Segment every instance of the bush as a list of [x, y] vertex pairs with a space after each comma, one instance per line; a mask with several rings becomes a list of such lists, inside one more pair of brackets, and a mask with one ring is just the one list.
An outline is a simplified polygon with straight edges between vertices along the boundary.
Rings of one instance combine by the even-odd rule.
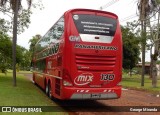
[[7, 64], [5, 64], [1, 63], [0, 66], [0, 70], [1, 72], [6, 74], [7, 72]]

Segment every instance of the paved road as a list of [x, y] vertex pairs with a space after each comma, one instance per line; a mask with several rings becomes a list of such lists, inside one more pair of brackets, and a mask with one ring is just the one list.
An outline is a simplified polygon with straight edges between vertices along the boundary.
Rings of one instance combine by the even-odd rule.
[[[78, 100], [60, 101], [54, 100], [54, 103], [56, 103], [67, 111], [73, 111], [69, 113], [72, 115], [78, 114], [79, 115], [105, 115], [109, 113], [110, 114], [130, 114], [131, 112], [128, 113], [123, 111], [129, 111], [127, 110], [134, 111], [139, 111], [143, 110], [143, 109], [148, 111], [152, 109], [152, 111], [156, 110], [156, 109], [160, 111], [160, 97], [158, 97], [159, 94], [154, 95], [148, 92], [132, 90], [127, 89], [123, 89], [122, 93], [122, 97], [120, 99], [110, 100]], [[32, 80], [32, 75], [30, 74], [23, 74], [30, 80]], [[159, 113], [157, 112], [145, 112], [145, 114], [153, 114], [157, 115]], [[116, 113], [113, 111], [121, 111], [122, 109], [122, 112], [116, 112]], [[132, 114], [137, 114], [137, 112], [132, 112]], [[142, 112], [138, 112], [138, 114], [144, 114]], [[146, 107], [143, 106], [148, 106]], [[99, 113], [100, 112], [102, 113]]]

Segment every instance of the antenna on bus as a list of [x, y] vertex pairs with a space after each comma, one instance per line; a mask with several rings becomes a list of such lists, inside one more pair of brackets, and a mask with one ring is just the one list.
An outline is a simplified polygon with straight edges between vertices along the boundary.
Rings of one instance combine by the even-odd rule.
[[100, 7], [100, 10], [102, 10], [114, 4], [120, 0], [113, 0], [107, 3], [107, 4]]

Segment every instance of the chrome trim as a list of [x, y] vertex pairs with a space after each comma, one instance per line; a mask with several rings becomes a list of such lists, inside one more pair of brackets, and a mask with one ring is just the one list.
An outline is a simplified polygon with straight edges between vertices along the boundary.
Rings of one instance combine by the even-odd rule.
[[99, 97], [91, 98], [91, 94], [86, 94], [78, 93], [74, 93], [71, 97], [71, 99], [117, 99], [118, 97], [116, 93], [103, 93], [99, 94], [102, 96]]
[[[106, 43], [111, 43], [113, 39], [113, 36], [108, 36], [100, 35], [96, 35], [84, 34], [80, 34], [81, 40], [84, 42], [93, 42]], [[96, 39], [96, 37], [99, 37], [99, 39]]]
[[61, 77], [52, 75], [39, 72], [35, 71], [33, 72], [36, 72], [38, 74], [42, 74], [48, 76], [60, 79], [63, 79]]

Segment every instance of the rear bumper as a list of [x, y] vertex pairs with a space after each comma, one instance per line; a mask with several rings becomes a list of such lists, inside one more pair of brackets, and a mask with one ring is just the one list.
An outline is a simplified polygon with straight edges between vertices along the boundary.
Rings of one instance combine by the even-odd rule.
[[116, 87], [108, 88], [81, 88], [67, 87], [63, 87], [62, 94], [62, 99], [74, 99], [72, 100], [77, 99], [75, 100], [80, 99], [92, 99], [96, 100], [101, 99], [115, 99], [120, 98], [121, 94], [121, 86], [114, 86]]

